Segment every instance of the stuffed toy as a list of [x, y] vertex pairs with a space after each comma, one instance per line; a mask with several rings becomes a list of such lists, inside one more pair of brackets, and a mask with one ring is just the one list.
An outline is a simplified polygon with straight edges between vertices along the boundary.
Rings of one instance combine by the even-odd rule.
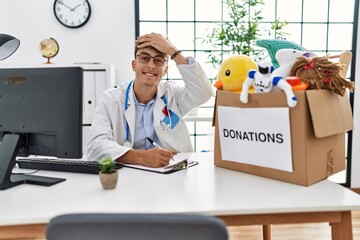
[[305, 82], [301, 81], [299, 77], [295, 76], [290, 76], [286, 78], [286, 80], [291, 86], [293, 91], [305, 90], [309, 87], [308, 86]]
[[278, 50], [283, 49], [292, 49], [299, 50], [307, 52], [309, 52], [309, 51], [300, 45], [294, 42], [282, 39], [260, 39], [256, 41], [256, 45], [262, 47], [266, 49], [269, 56], [274, 67], [274, 69], [278, 68], [280, 66], [277, 59], [276, 58], [276, 54]]
[[289, 107], [296, 107], [297, 101], [292, 89], [291, 85], [288, 83], [280, 76], [273, 75], [273, 67], [271, 62], [261, 62], [258, 67], [259, 71], [253, 70], [249, 71], [248, 77], [243, 84], [242, 90], [240, 96], [240, 101], [245, 104], [248, 103], [248, 91], [250, 86], [254, 86], [256, 92], [264, 92], [264, 93], [273, 91], [274, 87], [277, 87], [281, 89], [285, 92], [287, 98], [287, 102]]
[[291, 86], [286, 80], [287, 77], [290, 76], [290, 71], [293, 65], [296, 61], [297, 57], [302, 56], [308, 56], [309, 53], [307, 52], [291, 49], [280, 49], [276, 54], [276, 58], [280, 65], [279, 68], [275, 69], [275, 70], [270, 62], [263, 62], [259, 64], [259, 71], [253, 70], [249, 71], [248, 78], [244, 81], [242, 89], [240, 96], [240, 101], [245, 104], [248, 103], [248, 91], [252, 84], [255, 88], [255, 92], [272, 92], [274, 87], [277, 87], [281, 89], [285, 92], [287, 98], [287, 102], [289, 107], [295, 107], [297, 103], [297, 100], [294, 94]]
[[244, 55], [236, 55], [230, 57], [223, 61], [220, 67], [217, 80], [214, 84], [215, 87], [222, 90], [236, 92], [241, 92], [242, 86], [247, 77], [249, 70], [253, 69], [257, 70], [257, 66], [255, 62], [249, 57]]
[[[258, 64], [258, 71], [254, 70], [250, 70], [247, 78], [245, 82], [243, 83], [241, 95], [245, 96], [244, 92], [248, 92], [248, 90], [252, 85], [255, 89], [255, 92], [271, 92], [273, 89], [273, 85], [271, 75], [274, 69], [272, 63], [270, 62], [266, 61]], [[243, 103], [247, 103], [247, 98], [241, 98]]]
[[297, 61], [293, 64], [290, 75], [299, 77], [301, 81], [305, 82], [308, 86], [308, 89], [326, 89], [334, 91], [337, 94], [344, 96], [346, 92], [346, 88], [353, 92], [354, 88], [354, 83], [347, 80], [339, 75], [340, 71], [344, 66], [339, 63], [335, 63], [329, 60], [329, 56], [324, 56], [320, 57], [314, 57], [310, 58], [306, 57], [299, 57]]
[[298, 57], [302, 56], [307, 57], [309, 57], [313, 54], [309, 53], [311, 52], [292, 49], [280, 49], [282, 50], [278, 50], [275, 56], [280, 66], [274, 70], [273, 75], [277, 75], [285, 79], [290, 76], [291, 76], [291, 70]]

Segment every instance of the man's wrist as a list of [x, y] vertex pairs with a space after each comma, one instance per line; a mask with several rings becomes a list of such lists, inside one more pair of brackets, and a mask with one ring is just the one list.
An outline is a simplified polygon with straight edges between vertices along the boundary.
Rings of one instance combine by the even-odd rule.
[[170, 58], [173, 60], [173, 59], [183, 51], [180, 50], [175, 51], [173, 54], [172, 54]]
[[131, 149], [126, 152], [126, 153], [119, 157], [116, 161], [127, 164], [141, 164], [142, 162], [141, 163], [140, 151], [138, 150]]

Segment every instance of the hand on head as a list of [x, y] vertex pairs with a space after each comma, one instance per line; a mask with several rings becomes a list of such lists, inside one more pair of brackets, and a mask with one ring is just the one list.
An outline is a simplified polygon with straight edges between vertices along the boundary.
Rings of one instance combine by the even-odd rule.
[[139, 37], [135, 41], [136, 46], [137, 44], [137, 48], [153, 47], [159, 51], [169, 56], [170, 55], [177, 51], [177, 48], [168, 40], [163, 36], [161, 34], [153, 33], [149, 33], [151, 34], [146, 34]]

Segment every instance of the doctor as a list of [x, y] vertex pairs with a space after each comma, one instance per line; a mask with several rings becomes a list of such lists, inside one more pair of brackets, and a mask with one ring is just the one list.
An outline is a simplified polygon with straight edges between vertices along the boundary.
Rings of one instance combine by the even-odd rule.
[[[212, 95], [212, 90], [210, 82], [199, 63], [193, 58], [183, 56], [179, 50], [169, 41], [161, 35], [156, 33], [150, 33], [139, 37], [135, 42], [135, 55], [132, 61], [132, 68], [135, 73], [135, 80], [123, 83], [116, 88], [105, 91], [100, 99], [90, 131], [87, 152], [89, 160], [98, 161], [104, 156], [108, 156], [117, 161], [124, 163], [138, 164], [150, 167], [162, 167], [168, 165], [173, 155], [179, 152], [188, 152], [193, 151], [188, 130], [182, 117], [192, 109], [209, 100]], [[184, 87], [170, 81], [161, 81], [168, 70], [168, 61], [174, 61], [184, 81]], [[148, 137], [158, 144], [161, 148], [155, 148], [147, 139]]]

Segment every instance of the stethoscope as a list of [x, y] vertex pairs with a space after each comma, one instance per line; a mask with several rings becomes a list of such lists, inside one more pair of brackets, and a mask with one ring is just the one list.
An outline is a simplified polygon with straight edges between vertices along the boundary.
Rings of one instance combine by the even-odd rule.
[[[128, 122], [125, 119], [126, 127], [125, 125], [126, 133], [126, 140], [123, 146], [125, 147], [132, 148], [132, 145], [130, 139], [130, 130]], [[169, 122], [166, 124], [166, 128], [163, 130], [166, 130], [170, 128], [172, 124], [169, 110], [167, 106], [167, 100], [164, 94], [161, 98], [164, 102], [165, 104], [165, 108], [167, 112], [167, 116], [169, 116]], [[133, 83], [133, 79], [128, 85], [126, 91], [124, 108], [126, 112], [128, 108], [129, 94], [130, 90]]]

